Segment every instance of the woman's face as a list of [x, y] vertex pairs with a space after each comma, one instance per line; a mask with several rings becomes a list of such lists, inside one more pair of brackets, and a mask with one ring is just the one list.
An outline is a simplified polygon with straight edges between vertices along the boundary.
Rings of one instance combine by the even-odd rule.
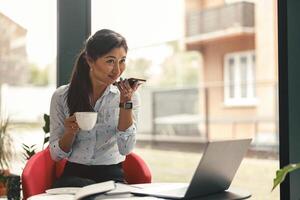
[[125, 69], [125, 65], [126, 57], [127, 53], [123, 47], [119, 47], [121, 48], [115, 48], [108, 53], [100, 57], [94, 61], [88, 59], [88, 63], [90, 67], [90, 77], [93, 84], [102, 85], [108, 85], [113, 83], [118, 79]]

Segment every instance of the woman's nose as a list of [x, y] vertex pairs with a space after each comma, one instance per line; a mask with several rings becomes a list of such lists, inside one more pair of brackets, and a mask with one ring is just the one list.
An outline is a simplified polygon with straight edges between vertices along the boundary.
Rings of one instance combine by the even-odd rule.
[[118, 62], [116, 62], [113, 68], [113, 73], [115, 74], [119, 74], [120, 72], [120, 67]]

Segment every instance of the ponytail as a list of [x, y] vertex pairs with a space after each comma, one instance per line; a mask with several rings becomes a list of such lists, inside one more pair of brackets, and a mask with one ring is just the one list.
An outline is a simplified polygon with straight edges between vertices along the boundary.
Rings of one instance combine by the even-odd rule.
[[90, 102], [90, 98], [92, 91], [92, 86], [89, 75], [89, 71], [90, 69], [85, 56], [85, 52], [83, 49], [78, 55], [74, 65], [73, 70], [71, 77], [69, 88], [67, 96], [67, 103], [69, 110], [69, 114], [72, 115], [76, 112], [82, 112], [93, 111], [93, 107], [92, 107]]

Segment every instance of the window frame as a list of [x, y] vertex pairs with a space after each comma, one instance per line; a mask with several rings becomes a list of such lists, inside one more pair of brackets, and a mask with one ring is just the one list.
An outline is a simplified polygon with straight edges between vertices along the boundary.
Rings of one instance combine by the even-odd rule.
[[[249, 51], [242, 51], [230, 53], [224, 55], [224, 106], [253, 106], [257, 105], [256, 87], [255, 82], [255, 58], [255, 53], [254, 49]], [[242, 97], [241, 74], [241, 69], [240, 60], [243, 56], [247, 58], [246, 67], [247, 72], [246, 74], [247, 78], [246, 83], [247, 93], [246, 97]], [[234, 86], [234, 97], [230, 97], [231, 90], [230, 89], [231, 80], [230, 79], [230, 74], [229, 70], [230, 70], [229, 60], [233, 58], [234, 60], [234, 78], [233, 82], [234, 82], [233, 88]]]

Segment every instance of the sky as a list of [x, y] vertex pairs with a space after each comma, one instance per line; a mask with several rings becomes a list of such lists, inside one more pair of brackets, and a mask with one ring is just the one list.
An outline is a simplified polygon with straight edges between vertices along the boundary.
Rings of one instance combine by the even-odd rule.
[[[100, 29], [105, 28], [113, 29], [126, 37], [130, 49], [134, 52], [144, 46], [148, 46], [144, 52], [144, 56], [148, 56], [148, 59], [158, 59], [165, 54], [168, 54], [168, 49], [162, 45], [157, 45], [168, 41], [175, 40], [183, 37], [184, 4], [182, 0], [92, 0], [92, 33]], [[27, 29], [27, 52], [30, 61], [37, 64], [42, 67], [55, 61], [56, 53], [56, 0], [0, 0], [0, 11], [22, 26]], [[140, 52], [134, 55], [141, 55]]]

